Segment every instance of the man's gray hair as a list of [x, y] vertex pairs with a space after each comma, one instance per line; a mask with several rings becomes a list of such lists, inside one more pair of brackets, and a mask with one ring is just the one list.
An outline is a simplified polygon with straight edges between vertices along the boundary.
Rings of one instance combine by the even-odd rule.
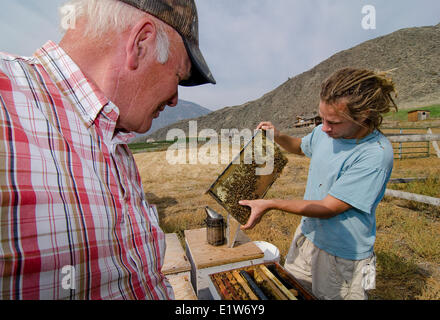
[[[121, 1], [115, 0], [70, 0], [61, 7], [59, 11], [62, 19], [62, 21], [67, 11], [70, 19], [76, 21], [81, 17], [85, 17], [88, 22], [84, 32], [84, 36], [94, 39], [102, 38], [104, 34], [111, 31], [116, 33], [120, 33], [134, 26], [146, 13], [143, 12]], [[165, 30], [165, 23], [155, 18], [157, 31], [156, 52], [158, 62], [163, 64], [168, 60], [169, 52], [169, 41], [168, 36]], [[76, 26], [60, 24], [62, 31], [65, 32], [70, 28], [74, 28]]]

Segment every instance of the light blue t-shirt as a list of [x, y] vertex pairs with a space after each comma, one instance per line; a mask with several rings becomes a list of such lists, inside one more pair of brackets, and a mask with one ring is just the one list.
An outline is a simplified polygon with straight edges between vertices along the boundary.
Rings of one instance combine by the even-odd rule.
[[304, 200], [323, 200], [328, 194], [349, 204], [354, 208], [328, 219], [303, 217], [301, 230], [308, 239], [321, 249], [335, 256], [353, 260], [359, 260], [367, 258], [372, 255], [376, 234], [376, 219], [375, 214], [376, 208], [384, 195], [387, 183], [390, 177], [393, 165], [393, 151], [392, 146], [388, 139], [377, 130], [360, 140], [352, 139], [333, 139], [321, 130], [322, 124], [302, 139], [301, 148], [304, 154], [311, 159], [306, 190]]

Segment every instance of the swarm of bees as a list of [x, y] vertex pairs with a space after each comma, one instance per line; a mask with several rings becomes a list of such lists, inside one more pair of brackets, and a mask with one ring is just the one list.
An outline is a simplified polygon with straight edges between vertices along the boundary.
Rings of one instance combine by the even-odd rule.
[[258, 199], [259, 195], [255, 193], [257, 184], [257, 177], [255, 174], [255, 170], [257, 166], [254, 161], [252, 164], [244, 164], [239, 166], [225, 183], [224, 187], [227, 191], [224, 203], [229, 213], [241, 224], [246, 224], [251, 212], [249, 207], [239, 205], [238, 202], [244, 199], [251, 200]]
[[[243, 206], [238, 203], [241, 200], [252, 200], [262, 198], [276, 179], [278, 178], [288, 161], [276, 144], [267, 137], [264, 131], [259, 131], [245, 147], [241, 151], [239, 156], [241, 160], [239, 164], [232, 162], [218, 178], [208, 191], [240, 224], [245, 224], [249, 218], [251, 211], [248, 206]], [[264, 168], [267, 163], [260, 160], [263, 158], [267, 159], [273, 156], [273, 171], [267, 175], [258, 175], [258, 169]], [[252, 155], [250, 160], [248, 156], [246, 161], [244, 161], [246, 152]]]

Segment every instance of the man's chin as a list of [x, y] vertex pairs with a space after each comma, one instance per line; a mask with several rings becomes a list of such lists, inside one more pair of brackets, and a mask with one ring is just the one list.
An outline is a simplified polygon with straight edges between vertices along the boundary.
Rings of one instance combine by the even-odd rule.
[[328, 137], [332, 138], [336, 137], [332, 134], [326, 133]]
[[142, 126], [135, 130], [133, 131], [136, 132], [138, 134], [144, 134], [148, 132], [151, 128], [152, 124], [152, 120], [148, 120], [145, 124], [146, 125]]

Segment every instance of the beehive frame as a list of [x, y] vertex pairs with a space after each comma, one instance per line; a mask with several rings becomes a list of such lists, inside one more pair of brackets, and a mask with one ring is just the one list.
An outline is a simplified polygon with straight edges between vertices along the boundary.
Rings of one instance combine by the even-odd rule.
[[[276, 143], [269, 138], [264, 130], [257, 130], [253, 136], [240, 151], [240, 153], [232, 160], [207, 191], [219, 204], [241, 224], [246, 224], [250, 214], [250, 208], [238, 204], [238, 200], [250, 200], [263, 198], [269, 189], [281, 173], [288, 161], [279, 148]], [[261, 150], [260, 158], [273, 156], [273, 169], [271, 173], [264, 175], [257, 175], [257, 170], [263, 166], [254, 160], [258, 157], [253, 153], [257, 150]], [[246, 163], [245, 159], [250, 153], [252, 156], [252, 163]]]

